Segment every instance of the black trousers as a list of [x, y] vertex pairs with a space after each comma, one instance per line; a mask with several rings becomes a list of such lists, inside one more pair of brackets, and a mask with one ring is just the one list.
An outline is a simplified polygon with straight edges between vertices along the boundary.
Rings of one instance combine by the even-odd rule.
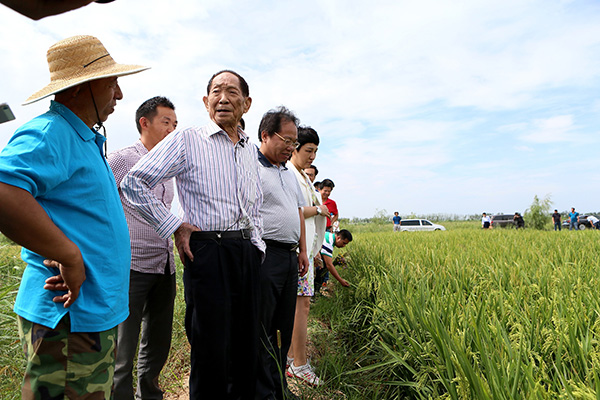
[[134, 360], [137, 352], [137, 397], [146, 400], [163, 398], [163, 393], [158, 383], [158, 378], [164, 365], [167, 360], [171, 343], [174, 302], [176, 295], [176, 283], [175, 274], [170, 274], [168, 260], [165, 274], [140, 273], [131, 269], [130, 274], [129, 299], [129, 317], [118, 326], [117, 347], [114, 381], [114, 400], [134, 400], [133, 378]]
[[185, 326], [187, 336], [191, 346], [190, 399], [225, 399], [254, 399], [256, 383], [256, 369], [259, 347], [259, 280], [261, 253], [248, 239], [198, 240], [192, 235], [190, 246], [195, 261], [186, 260], [186, 266], [183, 277], [186, 306]]
[[314, 284], [314, 288], [315, 296], [319, 295], [321, 287], [322, 287], [327, 277], [327, 273], [329, 272], [328, 268], [325, 266], [320, 267], [322, 268], [315, 268]]
[[260, 304], [261, 338], [261, 346], [256, 399], [265, 400], [276, 399], [280, 400], [287, 397], [288, 390], [285, 376], [286, 358], [291, 342], [294, 321], [298, 283], [298, 261], [296, 252], [274, 247], [268, 245], [265, 259], [261, 268], [261, 300]]

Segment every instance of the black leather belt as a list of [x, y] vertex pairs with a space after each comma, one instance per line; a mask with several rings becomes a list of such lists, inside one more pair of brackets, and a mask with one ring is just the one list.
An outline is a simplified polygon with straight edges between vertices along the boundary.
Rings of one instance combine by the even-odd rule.
[[228, 231], [194, 231], [191, 235], [191, 239], [200, 240], [209, 240], [232, 239], [244, 239], [249, 240], [251, 236], [252, 229], [242, 229], [244, 230]]
[[263, 239], [266, 245], [286, 250], [291, 252], [295, 251], [298, 247], [298, 243], [286, 243], [268, 239]]

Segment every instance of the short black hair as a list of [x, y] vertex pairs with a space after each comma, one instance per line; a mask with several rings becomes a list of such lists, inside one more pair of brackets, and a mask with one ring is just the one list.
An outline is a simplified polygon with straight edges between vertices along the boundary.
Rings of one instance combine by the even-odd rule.
[[141, 126], [139, 122], [140, 118], [144, 117], [151, 120], [156, 116], [157, 112], [157, 108], [160, 106], [168, 108], [175, 110], [175, 106], [173, 104], [168, 98], [161, 96], [156, 96], [149, 99], [142, 103], [138, 108], [136, 112], [136, 126], [140, 134], [141, 132]]
[[321, 187], [330, 187], [332, 190], [335, 186], [334, 182], [330, 179], [324, 179], [321, 183]]
[[316, 131], [312, 127], [308, 126], [300, 126], [298, 129], [298, 142], [300, 143], [296, 150], [298, 150], [304, 145], [309, 143], [314, 144], [318, 146], [319, 144], [319, 137]]
[[348, 240], [348, 242], [351, 242], [353, 239], [351, 232], [345, 229], [343, 229], [336, 233], [336, 236], [338, 236], [343, 240]]
[[242, 130], [245, 130], [245, 122], [243, 118], [241, 118], [239, 122], [240, 127], [241, 125]]
[[249, 87], [246, 81], [241, 75], [234, 71], [230, 70], [221, 70], [213, 75], [210, 79], [207, 86], [207, 94], [209, 94], [214, 78], [223, 73], [230, 73], [234, 75], [238, 78], [240, 86], [240, 88], [244, 97], [249, 97]]
[[281, 121], [287, 121], [292, 122], [297, 128], [299, 124], [299, 120], [292, 111], [283, 106], [280, 106], [275, 109], [271, 109], [264, 114], [261, 120], [258, 131], [258, 138], [261, 143], [262, 141], [261, 133], [264, 131], [267, 132], [268, 136], [273, 136], [277, 132], [281, 130]]
[[[314, 169], [315, 173], [315, 177], [317, 176], [319, 171], [318, 170], [316, 166], [311, 164], [310, 167], [304, 169]], [[316, 181], [315, 183], [317, 183]]]
[[313, 186], [316, 188], [314, 189], [320, 190], [322, 187], [322, 183], [319, 181], [317, 181], [313, 183]]

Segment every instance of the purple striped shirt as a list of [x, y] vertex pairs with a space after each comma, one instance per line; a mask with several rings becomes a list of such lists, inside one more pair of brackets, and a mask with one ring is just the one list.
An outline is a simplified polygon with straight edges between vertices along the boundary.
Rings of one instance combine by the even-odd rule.
[[[160, 238], [154, 228], [150, 226], [124, 197], [122, 191], [119, 186], [119, 193], [129, 229], [132, 255], [131, 264], [131, 270], [143, 273], [158, 274], [163, 274], [168, 261], [170, 273], [175, 273], [175, 265], [173, 257], [173, 244], [171, 238]], [[117, 187], [128, 172], [148, 151], [142, 142], [138, 140], [132, 145], [108, 154], [108, 162], [113, 172]], [[164, 205], [170, 209], [174, 195], [174, 187], [172, 179], [158, 185], [154, 189], [154, 194]]]
[[[263, 199], [258, 172], [257, 149], [242, 130], [238, 129], [240, 140], [234, 145], [225, 132], [212, 121], [203, 127], [193, 127], [171, 133], [136, 164], [125, 177], [121, 184], [122, 191], [125, 197], [156, 230], [160, 237], [167, 238], [176, 230], [183, 221], [196, 226], [202, 230], [222, 231], [227, 230], [252, 229], [251, 239], [253, 244], [264, 253], [265, 245], [261, 238], [263, 233], [262, 220], [259, 212]], [[182, 219], [172, 214], [168, 208], [156, 198], [152, 190], [156, 185], [175, 177], [179, 199], [183, 213]]]

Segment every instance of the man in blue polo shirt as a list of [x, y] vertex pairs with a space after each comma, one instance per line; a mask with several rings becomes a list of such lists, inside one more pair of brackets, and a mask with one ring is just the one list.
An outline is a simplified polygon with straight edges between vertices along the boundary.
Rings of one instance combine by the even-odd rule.
[[395, 211], [397, 212], [394, 212], [393, 223], [393, 231], [396, 232], [400, 232], [401, 230], [401, 217], [399, 216], [399, 212]]
[[575, 208], [571, 208], [571, 212], [569, 214], [568, 212], [569, 220], [569, 230], [579, 230], [578, 226], [579, 224], [579, 213], [575, 211]]
[[60, 41], [51, 47], [47, 54], [52, 83], [30, 97], [25, 105], [55, 94], [49, 111], [28, 122], [18, 129], [0, 155], [0, 231], [23, 247], [21, 256], [27, 264], [14, 307], [27, 359], [22, 392], [22, 398], [110, 398], [114, 368], [116, 328], [128, 315], [128, 288], [130, 257], [129, 233], [114, 179], [103, 152], [104, 137], [93, 128], [101, 127], [123, 95], [116, 78], [148, 69], [135, 65], [122, 65], [115, 62], [97, 38], [89, 36], [77, 36]]

